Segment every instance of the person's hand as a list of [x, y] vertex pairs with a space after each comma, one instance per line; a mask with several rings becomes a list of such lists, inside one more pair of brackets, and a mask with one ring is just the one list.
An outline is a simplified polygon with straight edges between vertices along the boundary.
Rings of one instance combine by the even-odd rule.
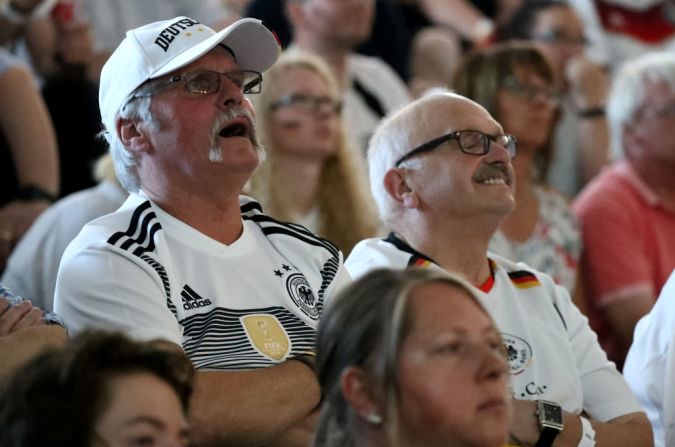
[[513, 399], [513, 410], [510, 434], [510, 444], [526, 446], [534, 446], [539, 438], [540, 432], [538, 424], [538, 419], [536, 413], [536, 401], [522, 400]]
[[22, 329], [34, 326], [47, 325], [46, 321], [42, 317], [43, 313], [41, 309], [35, 307], [28, 301], [24, 301], [10, 307], [8, 299], [0, 296], [0, 336], [5, 336]]
[[566, 69], [566, 78], [568, 86], [576, 107], [581, 110], [591, 108], [604, 107], [607, 99], [610, 83], [610, 79], [608, 73], [603, 67], [584, 57], [577, 57], [570, 61]]

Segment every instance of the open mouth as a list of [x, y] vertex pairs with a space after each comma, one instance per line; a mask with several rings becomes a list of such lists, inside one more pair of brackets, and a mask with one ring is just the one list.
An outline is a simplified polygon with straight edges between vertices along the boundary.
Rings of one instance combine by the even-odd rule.
[[249, 133], [248, 127], [245, 123], [239, 122], [234, 122], [225, 127], [219, 132], [219, 136], [223, 138], [236, 137], [248, 137]]

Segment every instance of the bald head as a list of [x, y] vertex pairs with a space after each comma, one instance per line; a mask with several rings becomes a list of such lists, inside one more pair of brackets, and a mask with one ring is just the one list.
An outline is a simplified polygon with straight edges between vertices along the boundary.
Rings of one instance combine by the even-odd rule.
[[[412, 102], [384, 120], [376, 130], [370, 141], [368, 154], [369, 172], [372, 193], [378, 207], [381, 218], [386, 225], [395, 217], [400, 205], [387, 190], [384, 184], [385, 174], [395, 167], [396, 161], [416, 147], [440, 136], [456, 130], [472, 129], [481, 130], [487, 133], [502, 133], [502, 128], [483, 107], [468, 98], [446, 91], [430, 94]], [[420, 157], [405, 163], [407, 169], [424, 169], [424, 160]]]

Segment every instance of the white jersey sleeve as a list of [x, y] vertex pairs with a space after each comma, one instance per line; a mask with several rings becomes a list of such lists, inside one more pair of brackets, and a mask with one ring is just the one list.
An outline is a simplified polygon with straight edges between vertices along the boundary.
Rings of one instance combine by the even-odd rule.
[[72, 334], [76, 334], [89, 327], [122, 331], [135, 338], [143, 340], [161, 339], [169, 341], [181, 346], [181, 329], [168, 304], [161, 278], [149, 264], [113, 251], [108, 244], [81, 246], [75, 241], [66, 251], [61, 263], [57, 280], [55, 307], [64, 317]]
[[653, 428], [655, 447], [675, 445], [675, 375], [675, 270], [664, 286], [652, 310], [640, 320], [636, 326], [632, 345], [627, 356], [623, 372], [630, 387], [647, 414]]
[[583, 399], [583, 408], [592, 417], [601, 421], [607, 421], [629, 413], [638, 412], [642, 410], [629, 388], [626, 382], [613, 363], [608, 360], [606, 355], [597, 341], [597, 337], [588, 324], [588, 320], [573, 303], [567, 291], [549, 278], [550, 282], [548, 286], [556, 307], [565, 323], [570, 345], [581, 383]]

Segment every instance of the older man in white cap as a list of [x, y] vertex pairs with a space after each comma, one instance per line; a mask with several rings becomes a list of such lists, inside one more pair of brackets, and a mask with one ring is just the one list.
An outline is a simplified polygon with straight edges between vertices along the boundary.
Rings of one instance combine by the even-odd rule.
[[218, 33], [191, 18], [179, 17], [131, 30], [103, 68], [100, 89], [100, 108], [119, 179], [132, 194], [119, 211], [89, 223], [65, 252], [58, 275], [55, 306], [75, 333], [89, 327], [117, 329], [142, 339], [161, 340], [183, 349], [198, 370], [191, 410], [194, 438], [198, 445], [308, 445], [321, 392], [311, 370], [316, 324], [325, 304], [348, 276], [343, 273], [342, 254], [330, 243], [297, 226], [284, 225], [263, 214], [259, 204], [238, 194], [264, 155], [255, 138], [252, 107], [245, 95], [260, 91], [263, 72], [274, 63], [280, 50], [274, 35], [257, 19], [243, 19]]

